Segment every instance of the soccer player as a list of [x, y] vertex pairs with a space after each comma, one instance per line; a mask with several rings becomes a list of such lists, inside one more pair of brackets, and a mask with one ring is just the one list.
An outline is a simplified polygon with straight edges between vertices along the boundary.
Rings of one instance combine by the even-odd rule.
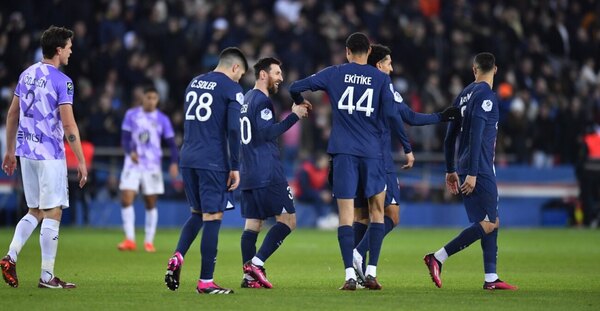
[[[483, 253], [485, 276], [483, 288], [491, 290], [497, 289], [516, 290], [517, 287], [501, 281], [496, 273], [497, 251], [497, 241], [499, 224], [498, 211], [498, 194], [494, 167], [495, 147], [499, 116], [498, 99], [492, 90], [494, 78], [497, 69], [494, 55], [490, 53], [480, 53], [475, 56], [472, 69], [476, 80], [466, 87], [455, 100], [454, 105], [460, 108], [462, 118], [449, 123], [446, 135], [444, 152], [446, 161], [446, 186], [452, 194], [462, 193], [464, 204], [471, 226], [465, 229], [456, 237], [436, 252], [425, 255], [424, 260], [433, 281], [437, 287], [442, 287], [441, 272], [443, 263], [451, 256], [467, 247], [474, 242], [480, 239]], [[458, 165], [455, 165], [455, 141], [459, 136], [458, 155]]]
[[[240, 187], [242, 191], [241, 201], [242, 209], [242, 217], [246, 219], [244, 231], [241, 237], [241, 247], [244, 276], [241, 287], [246, 288], [272, 288], [272, 284], [266, 278], [264, 263], [278, 248], [296, 226], [296, 217], [292, 193], [283, 170], [277, 138], [295, 124], [299, 119], [307, 116], [308, 105], [304, 104], [299, 105], [293, 104], [291, 113], [282, 122], [276, 122], [273, 106], [269, 96], [276, 93], [283, 79], [280, 61], [271, 57], [259, 59], [254, 67], [256, 81], [254, 89], [245, 94], [240, 116], [241, 144], [241, 178]], [[267, 234], [260, 248], [256, 253], [256, 241], [264, 221], [267, 217], [275, 217], [276, 221]]]
[[[386, 173], [386, 191], [384, 217], [385, 230], [384, 236], [388, 234], [399, 222], [399, 210], [400, 190], [395, 167], [391, 151], [391, 132], [386, 128], [383, 139], [385, 169]], [[357, 271], [359, 279], [359, 283], [364, 281], [363, 260], [369, 247], [369, 235], [366, 234], [369, 221], [368, 211], [366, 201], [358, 199], [355, 203], [355, 217], [353, 226], [356, 246], [353, 253], [354, 267]], [[403, 100], [399, 93], [395, 91], [394, 96], [400, 99], [395, 106], [405, 122], [412, 126], [418, 126], [435, 124], [452, 120], [460, 116], [460, 110], [456, 107], [449, 107], [440, 113], [426, 114], [413, 112]], [[368, 59], [368, 64], [378, 69], [389, 76], [393, 70], [391, 55], [391, 51], [388, 47], [377, 44], [373, 44]], [[410, 168], [409, 164], [403, 166], [404, 169]]]
[[19, 283], [16, 271], [16, 264], [19, 253], [37, 225], [41, 220], [40, 240], [42, 263], [38, 287], [54, 289], [65, 288], [76, 288], [75, 284], [63, 281], [54, 275], [54, 267], [57, 250], [60, 222], [63, 208], [68, 208], [67, 172], [63, 136], [65, 136], [78, 161], [79, 188], [86, 184], [88, 173], [81, 146], [78, 127], [74, 118], [73, 107], [74, 84], [71, 79], [57, 68], [62, 65], [67, 65], [71, 54], [73, 32], [67, 28], [51, 26], [42, 33], [41, 40], [43, 60], [30, 66], [20, 76], [8, 113], [6, 127], [7, 148], [2, 165], [4, 172], [8, 175], [12, 175], [17, 167], [16, 156], [20, 156], [20, 161], [25, 197], [29, 210], [17, 225], [8, 253], [0, 262], [3, 278], [11, 287], [18, 287]]
[[339, 211], [338, 239], [345, 268], [345, 282], [341, 290], [356, 290], [356, 274], [353, 268], [353, 257], [354, 239], [352, 225], [354, 217], [354, 200], [358, 189], [362, 189], [360, 195], [368, 198], [370, 217], [369, 234], [370, 255], [365, 286], [371, 289], [382, 289], [376, 278], [376, 268], [384, 232], [384, 222], [383, 209], [385, 194], [385, 173], [383, 159], [382, 135], [389, 119], [391, 128], [407, 141], [401, 117], [394, 108], [394, 90], [389, 76], [367, 64], [368, 56], [371, 51], [370, 42], [364, 33], [354, 33], [346, 39], [346, 56], [349, 63], [329, 67], [311, 76], [293, 83], [289, 90], [296, 104], [304, 102], [301, 92], [308, 90], [325, 90], [329, 95], [332, 105], [332, 128], [327, 152], [333, 156], [333, 179], [337, 182], [333, 183], [333, 194], [337, 199]]
[[213, 294], [232, 294], [232, 290], [218, 286], [213, 280], [213, 276], [216, 259], [219, 231], [224, 210], [233, 207], [232, 191], [238, 187], [240, 181], [239, 170], [240, 122], [240, 109], [244, 99], [242, 88], [238, 83], [248, 67], [244, 54], [237, 48], [229, 47], [221, 52], [217, 66], [213, 71], [193, 78], [186, 89], [185, 102], [184, 140], [180, 156], [180, 165], [186, 195], [191, 207], [191, 215], [182, 229], [177, 247], [168, 264], [165, 280], [167, 287], [175, 291], [179, 286], [179, 279], [184, 257], [200, 229], [204, 226], [201, 242], [201, 253], [202, 261], [200, 277], [196, 288], [198, 293]]
[[165, 140], [170, 148], [171, 163], [169, 167], [169, 175], [174, 179], [178, 174], [178, 151], [175, 141], [173, 127], [168, 117], [157, 109], [159, 95], [157, 90], [152, 86], [145, 89], [141, 107], [133, 107], [127, 111], [122, 124], [122, 145], [125, 155], [125, 160], [120, 179], [121, 201], [122, 207], [121, 211], [125, 236], [125, 240], [118, 244], [118, 249], [124, 251], [131, 251], [136, 250], [135, 233], [135, 217], [133, 204], [135, 197], [141, 186], [146, 209], [145, 222], [145, 232], [144, 249], [148, 252], [155, 252], [154, 240], [158, 219], [158, 211], [156, 207], [157, 197], [164, 192], [161, 162], [162, 153], [161, 144], [161, 137]]

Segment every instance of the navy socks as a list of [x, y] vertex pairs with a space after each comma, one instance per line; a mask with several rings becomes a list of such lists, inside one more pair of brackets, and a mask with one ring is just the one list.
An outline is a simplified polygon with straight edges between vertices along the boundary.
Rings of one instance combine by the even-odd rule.
[[485, 232], [479, 223], [474, 223], [469, 227], [465, 229], [455, 238], [447, 244], [444, 247], [448, 255], [451, 256], [472, 244], [474, 242], [480, 239], [485, 236]]
[[256, 255], [256, 257], [265, 262], [278, 248], [282, 244], [284, 239], [291, 233], [291, 229], [285, 224], [280, 222], [276, 222], [271, 228], [267, 234], [261, 246]]
[[484, 266], [484, 270], [486, 274], [492, 273], [496, 273], [497, 254], [498, 248], [497, 243], [498, 233], [498, 229], [496, 229], [490, 233], [484, 236], [481, 240], [481, 245], [483, 252]]
[[200, 277], [201, 280], [206, 280], [213, 279], [214, 268], [217, 254], [218, 240], [218, 236], [221, 223], [221, 220], [214, 220], [210, 221], [204, 221], [204, 227], [201, 242], [201, 251], [202, 263]]
[[252, 259], [256, 254], [256, 244], [258, 233], [250, 230], [246, 230], [242, 233], [241, 240], [242, 264]]
[[195, 239], [203, 225], [202, 215], [194, 213], [192, 213], [182, 228], [176, 250], [178, 252], [184, 257], [191, 245]]

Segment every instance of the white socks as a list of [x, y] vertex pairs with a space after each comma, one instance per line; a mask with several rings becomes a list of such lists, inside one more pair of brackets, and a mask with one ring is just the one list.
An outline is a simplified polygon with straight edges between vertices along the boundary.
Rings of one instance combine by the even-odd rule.
[[371, 265], [367, 265], [366, 272], [365, 271], [365, 276], [370, 275], [374, 277], [376, 277], [376, 268], [378, 267]]
[[145, 219], [145, 243], [153, 243], [156, 231], [158, 218], [158, 211], [156, 207], [153, 208], [149, 210], [146, 210]]
[[258, 257], [254, 256], [251, 261], [252, 263], [253, 264], [257, 266], [263, 266], [264, 264], [264, 262], [260, 259]]
[[495, 273], [486, 273], [485, 276], [485, 282], [493, 282], [499, 279], [497, 274]]
[[133, 206], [128, 206], [126, 207], [121, 209], [122, 218], [123, 222], [123, 226], [125, 233], [126, 239], [130, 240], [135, 241], [135, 217], [134, 210]]
[[54, 266], [58, 243], [58, 239], [59, 233], [60, 222], [56, 220], [47, 218], [42, 221], [40, 235], [40, 242], [42, 259], [42, 263], [41, 268], [42, 268], [41, 277], [42, 281], [47, 282], [53, 278], [54, 274]]
[[15, 263], [17, 262], [18, 254], [38, 224], [38, 220], [34, 216], [30, 214], [26, 214], [19, 222], [16, 227], [12, 241], [10, 245], [8, 254]]
[[[135, 215], [133, 206], [128, 206], [121, 209], [122, 218], [123, 222], [123, 228], [125, 233], [126, 239], [130, 240], [135, 241]], [[153, 243], [156, 231], [158, 219], [158, 211], [156, 207], [150, 210], [146, 210], [145, 217], [145, 243]]]
[[354, 268], [350, 267], [345, 269], [345, 279], [346, 281], [352, 279], [357, 280], [357, 277]]
[[448, 255], [445, 249], [445, 248], [442, 247], [441, 249], [434, 253], [434, 257], [443, 264], [446, 260], [448, 257]]

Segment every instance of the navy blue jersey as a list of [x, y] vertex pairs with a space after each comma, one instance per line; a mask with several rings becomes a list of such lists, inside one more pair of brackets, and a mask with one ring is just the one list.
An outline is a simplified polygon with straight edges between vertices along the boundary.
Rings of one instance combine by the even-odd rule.
[[274, 114], [273, 105], [270, 99], [261, 90], [254, 89], [245, 94], [240, 116], [241, 144], [241, 155], [240, 186], [242, 190], [266, 187], [266, 186], [283, 183], [287, 183], [280, 157], [280, 152], [277, 138], [286, 131], [299, 120], [298, 116], [292, 112], [285, 120], [278, 122]]
[[[418, 113], [410, 109], [410, 108], [403, 100], [399, 93], [395, 92], [394, 96], [396, 104], [394, 105], [397, 113], [401, 115], [403, 121], [412, 126], [419, 126], [439, 123], [441, 120], [441, 115], [438, 113], [428, 114]], [[392, 137], [391, 136], [391, 132], [387, 126], [384, 130], [383, 139], [384, 160], [386, 172], [395, 172], [395, 167], [392, 153], [391, 144]], [[403, 146], [404, 152], [408, 153], [412, 152], [410, 144], [407, 137], [399, 137], [399, 138]]]
[[180, 167], [205, 169], [219, 171], [239, 170], [238, 156], [239, 152], [239, 116], [240, 108], [243, 102], [243, 95], [241, 86], [222, 73], [218, 72], [210, 72], [194, 78], [187, 87], [185, 95], [185, 107], [184, 136], [180, 159]]
[[394, 112], [394, 90], [389, 77], [374, 67], [366, 64], [347, 63], [341, 65], [331, 66], [311, 76], [293, 83], [288, 90], [296, 103], [301, 103], [303, 99], [301, 92], [309, 90], [314, 91], [323, 90], [328, 93], [332, 106], [332, 128], [327, 151], [331, 154], [344, 154], [372, 158], [383, 158], [382, 140], [385, 128], [386, 118], [393, 118], [392, 131], [401, 132], [405, 137], [400, 115]]
[[[445, 142], [445, 151], [447, 172], [457, 171], [459, 175], [484, 176], [495, 176], [494, 162], [496, 138], [498, 129], [499, 113], [497, 97], [486, 82], [474, 82], [465, 88], [456, 99], [454, 105], [460, 108], [462, 119], [453, 121], [449, 124]], [[458, 164], [457, 169], [454, 165], [455, 141], [459, 135], [458, 158]]]

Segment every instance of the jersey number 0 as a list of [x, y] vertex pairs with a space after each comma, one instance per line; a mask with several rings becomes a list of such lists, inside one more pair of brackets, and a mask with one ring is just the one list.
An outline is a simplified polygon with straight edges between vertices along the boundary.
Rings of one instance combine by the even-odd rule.
[[250, 119], [246, 116], [240, 118], [240, 122], [241, 140], [243, 144], [249, 144], [252, 138], [251, 127]]

